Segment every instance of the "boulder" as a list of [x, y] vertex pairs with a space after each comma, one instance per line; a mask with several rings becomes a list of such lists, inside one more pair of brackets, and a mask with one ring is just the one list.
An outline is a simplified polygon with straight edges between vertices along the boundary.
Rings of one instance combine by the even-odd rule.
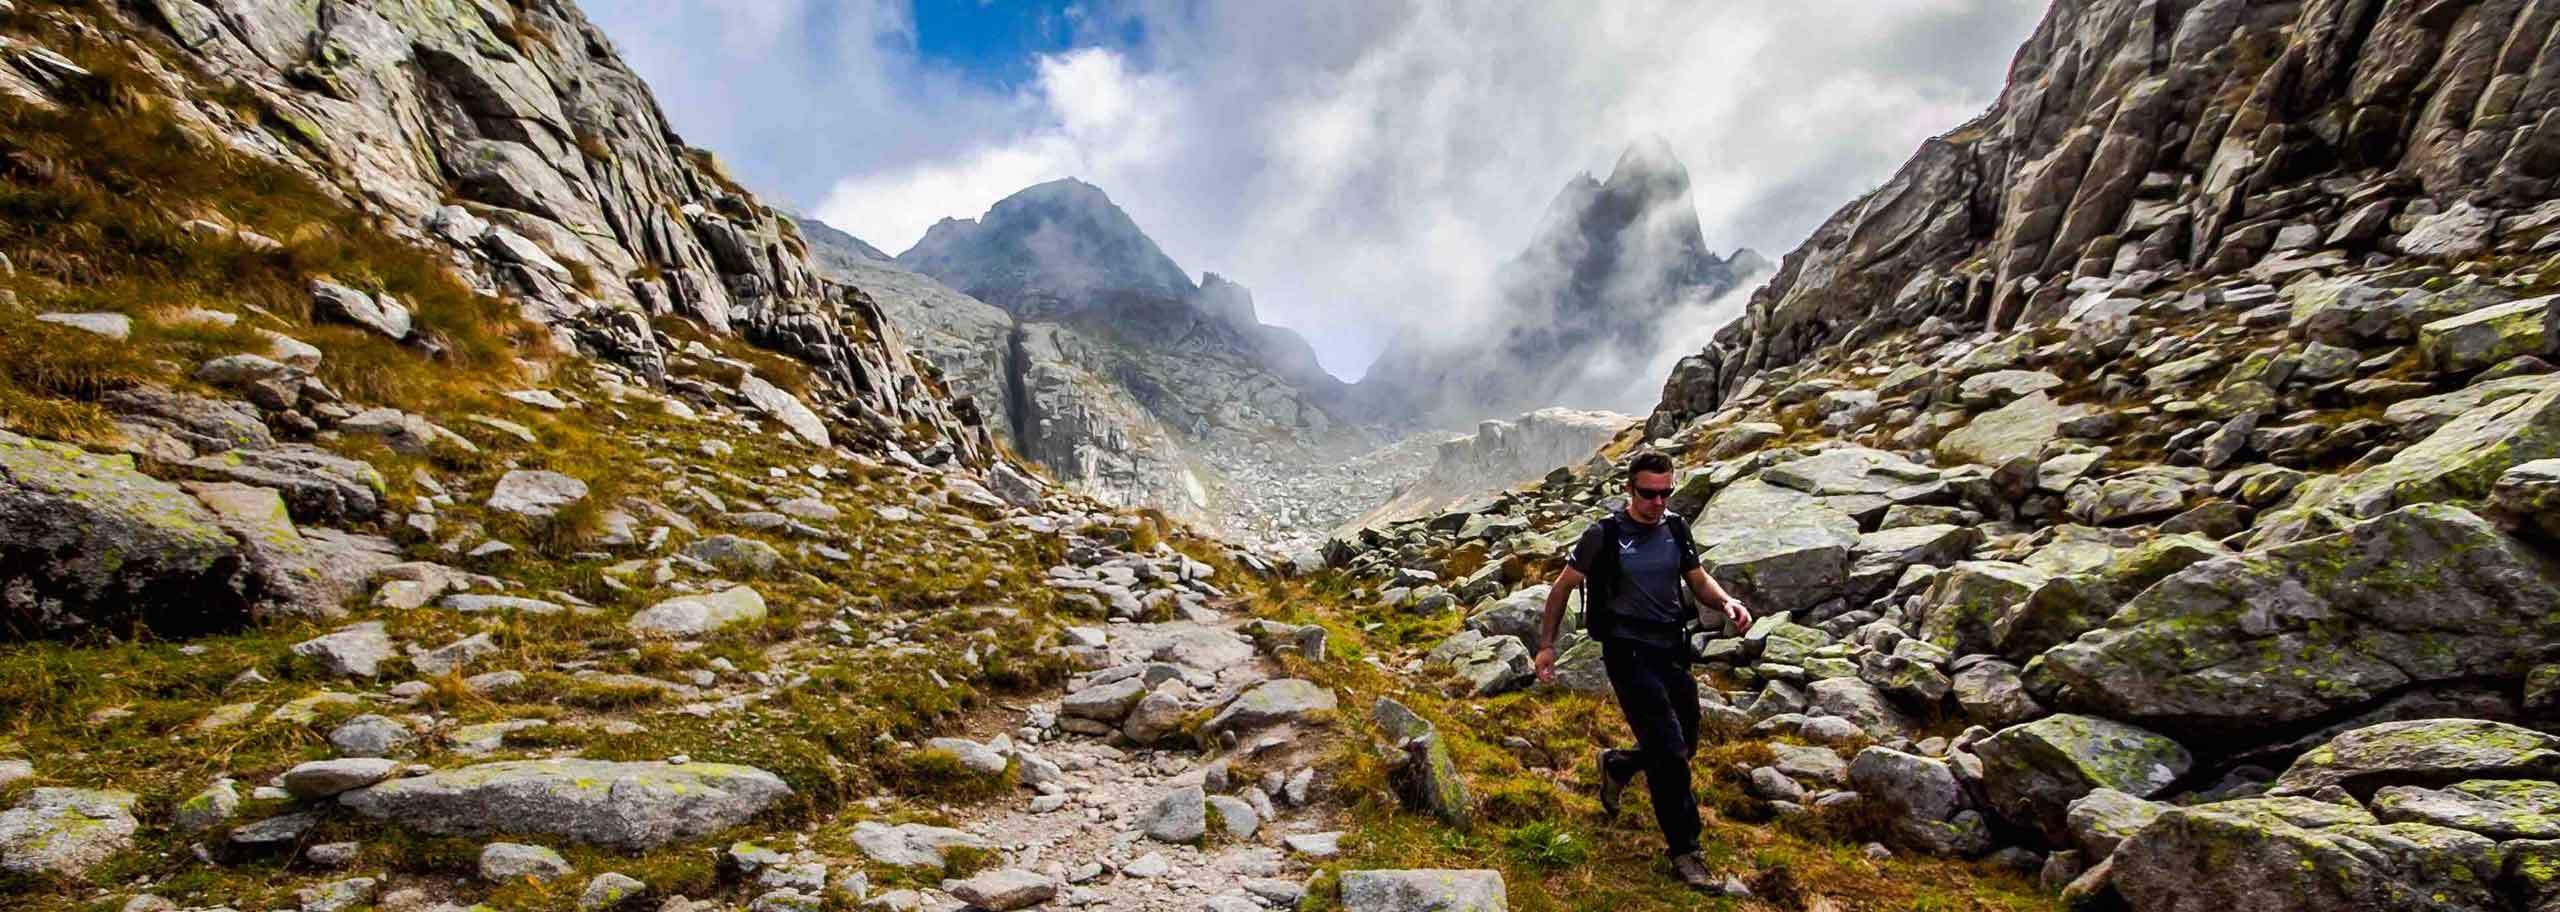
[[2475, 719], [2424, 719], [2381, 723], [2345, 732], [2298, 757], [2269, 790], [2276, 796], [2309, 795], [2333, 786], [2360, 797], [2369, 797], [2385, 786], [2443, 786], [2474, 779], [2560, 778], [2560, 737], [2501, 722]]
[[2496, 232], [2497, 211], [2477, 206], [2468, 200], [2459, 200], [2442, 211], [2420, 218], [2399, 241], [2401, 251], [2413, 257], [2441, 257], [2452, 260], [2468, 259], [2485, 251]]
[[503, 832], [549, 835], [628, 851], [653, 848], [678, 839], [700, 837], [736, 826], [792, 794], [791, 789], [775, 775], [752, 767], [715, 763], [614, 762], [578, 759], [502, 761], [437, 771], [421, 776], [397, 779], [338, 795], [338, 802], [360, 814], [422, 832], [443, 835], [474, 835]]
[[1878, 688], [1854, 677], [1815, 680], [1808, 687], [1812, 707], [1826, 714], [1848, 721], [1872, 738], [1883, 740], [1906, 736], [1917, 726], [1890, 703]]
[[888, 825], [873, 820], [856, 823], [850, 837], [856, 848], [873, 861], [886, 866], [901, 868], [921, 867], [939, 869], [946, 867], [949, 850], [956, 847], [982, 851], [994, 851], [995, 845], [984, 838], [956, 829], [919, 824]]
[[1042, 503], [1042, 494], [1039, 482], [1016, 468], [1010, 462], [998, 461], [986, 473], [987, 487], [997, 496], [1013, 506], [1027, 510], [1038, 510]]
[[1970, 810], [1965, 788], [1946, 762], [1879, 747], [1870, 747], [1860, 752], [1848, 767], [1848, 784], [1857, 794], [1882, 802], [1897, 813], [1893, 825], [1898, 835], [1937, 854], [1971, 856], [1991, 849], [1990, 833], [1977, 812]]
[[2545, 534], [2560, 534], [2560, 459], [2541, 459], [2515, 465], [2501, 473], [2492, 490], [2491, 501], [2499, 512], [2533, 523]]
[[2123, 603], [2169, 575], [2210, 558], [2228, 555], [2229, 551], [2215, 541], [2195, 535], [2166, 534], [2127, 549], [2110, 549], [2100, 565], [2053, 577], [2034, 589], [2025, 601], [1995, 618], [1990, 625], [1990, 642], [1998, 652], [2021, 663], [2104, 624]]
[[307, 531], [296, 527], [282, 498], [274, 489], [228, 482], [182, 482], [183, 487], [214, 514], [217, 522], [239, 542], [249, 560], [250, 577], [261, 593], [261, 615], [326, 619], [344, 616], [347, 599], [357, 594], [376, 572], [399, 561], [397, 546], [384, 539], [316, 528]]
[[2560, 783], [2538, 780], [2472, 780], [2437, 789], [2414, 786], [2394, 786], [2379, 790], [2370, 805], [2375, 815], [2385, 823], [2417, 823], [2463, 830], [2498, 840], [2560, 840]]
[[535, 518], [546, 518], [585, 498], [589, 487], [580, 480], [557, 472], [534, 470], [512, 470], [501, 477], [486, 503], [490, 509]]
[[1774, 757], [1772, 768], [1798, 781], [1812, 783], [1818, 786], [1836, 787], [1848, 784], [1848, 766], [1836, 751], [1825, 747], [1789, 744], [1781, 742], [1770, 742], [1769, 747]]
[[1921, 638], [1958, 655], [1997, 652], [1995, 628], [2004, 618], [2012, 617], [2051, 577], [2048, 573], [2023, 564], [2001, 561], [1962, 561], [1938, 575], [1915, 605]]
[[367, 714], [350, 719], [332, 730], [327, 737], [330, 745], [341, 757], [362, 758], [388, 757], [401, 752], [415, 740], [416, 734], [404, 723], [381, 715]]
[[922, 750], [948, 754], [964, 767], [976, 773], [989, 776], [998, 776], [1004, 773], [1010, 765], [1005, 755], [983, 743], [965, 738], [951, 737], [938, 737], [926, 740]]
[[1389, 785], [1406, 809], [1430, 813], [1452, 826], [1465, 826], [1473, 815], [1472, 799], [1444, 741], [1439, 736], [1434, 726], [1391, 698], [1381, 698], [1372, 706], [1371, 719], [1386, 741], [1390, 764]]
[[379, 297], [323, 279], [317, 279], [312, 282], [313, 314], [317, 318], [356, 325], [380, 334], [395, 341], [408, 339], [412, 331], [411, 315], [406, 308], [387, 296]]
[[2238, 800], [2170, 809], [2123, 841], [2109, 859], [2114, 885], [2132, 908], [2152, 912], [2289, 912], [2318, 909], [2447, 912], [2510, 909], [2497, 894], [2503, 861], [2495, 842], [2472, 833], [2418, 824], [2383, 824], [2361, 808], [2299, 797]]
[[138, 797], [121, 791], [47, 787], [30, 790], [15, 806], [0, 814], [0, 872], [24, 876], [76, 877], [132, 845], [139, 824], [132, 813]]
[[542, 846], [500, 842], [484, 845], [478, 857], [477, 870], [481, 879], [496, 883], [504, 883], [528, 880], [546, 883], [574, 873], [574, 867], [556, 851]]
[[1957, 388], [1958, 399], [1965, 404], [1979, 406], [1996, 406], [2005, 405], [2029, 395], [2054, 389], [2063, 385], [2062, 379], [2046, 371], [2010, 370], [1998, 370], [1975, 375], [1962, 381]]
[[1044, 903], [1056, 895], [1056, 885], [1044, 876], [1016, 868], [1002, 868], [981, 873], [965, 880], [947, 881], [942, 884], [944, 890], [974, 908], [997, 912], [1010, 912]]
[[1846, 585], [1849, 552], [1858, 544], [1859, 524], [1849, 516], [1822, 504], [1814, 495], [1754, 480], [1742, 480], [1717, 492], [1693, 527], [1694, 542], [1702, 551], [1701, 562], [1719, 583], [1760, 611], [1792, 611], [1810, 607], [1840, 596]]
[[706, 595], [684, 596], [664, 600], [635, 614], [625, 625], [636, 634], [672, 637], [690, 637], [704, 635], [738, 623], [760, 621], [767, 615], [767, 607], [761, 595], [751, 587], [741, 585]]
[[291, 648], [292, 654], [313, 660], [332, 676], [373, 678], [378, 674], [381, 663], [394, 657], [397, 653], [382, 621], [373, 621], [348, 626], [326, 635], [294, 644]]
[[1330, 689], [1305, 679], [1285, 678], [1265, 681], [1249, 688], [1215, 714], [1202, 728], [1203, 734], [1212, 735], [1228, 731], [1244, 732], [1302, 719], [1312, 713], [1328, 713], [1336, 709], [1336, 697]]
[[579, 912], [606, 912], [617, 909], [647, 894], [648, 888], [646, 883], [628, 875], [609, 871], [591, 878], [579, 895], [577, 905]]
[[1139, 828], [1151, 839], [1162, 842], [1186, 844], [1199, 842], [1206, 833], [1206, 797], [1201, 787], [1194, 785], [1172, 790], [1159, 799], [1138, 821]]
[[1408, 869], [1347, 871], [1340, 876], [1341, 907], [1347, 912], [1508, 912], [1505, 884], [1499, 871], [1490, 870]]
[[1525, 643], [1534, 641], [1538, 634], [1537, 627], [1542, 617], [1544, 601], [1551, 588], [1548, 584], [1538, 584], [1520, 589], [1469, 615], [1464, 626], [1488, 637], [1503, 636], [1515, 637]]
[[326, 798], [383, 781], [399, 769], [400, 761], [382, 758], [342, 758], [301, 763], [289, 769], [279, 777], [283, 788], [298, 798], [309, 799]]
[[1148, 691], [1146, 681], [1141, 676], [1131, 676], [1104, 684], [1090, 686], [1068, 693], [1061, 700], [1060, 713], [1064, 716], [1089, 719], [1117, 725]]
[[2068, 806], [2099, 788], [2111, 788], [2143, 799], [2160, 793], [2188, 771], [2193, 760], [2184, 747], [2156, 733], [2108, 719], [2068, 714], [2051, 716], [2004, 730], [1976, 744], [1975, 753], [1983, 760], [1985, 793], [1992, 807], [2011, 822], [2040, 831], [2050, 844], [2066, 844], [2072, 835], [2067, 822]]
[[737, 387], [738, 394], [754, 408], [780, 423], [794, 436], [813, 446], [823, 449], [832, 445], [831, 437], [820, 417], [791, 393], [751, 373], [741, 374]]
[[2169, 805], [2153, 802], [2110, 788], [2099, 788], [2068, 804], [2065, 819], [2074, 845], [2078, 846], [2087, 860], [2107, 859], [2121, 842], [2157, 818]]
[[1937, 470], [1914, 463], [1895, 453], [1858, 447], [1840, 447], [1803, 458], [1777, 464], [1763, 471], [1760, 481], [1816, 496], [1880, 494], [1912, 484], [1937, 480]]
[[778, 550], [763, 542], [731, 535], [714, 535], [695, 541], [684, 550], [685, 555], [710, 565], [723, 573], [738, 577], [762, 577], [771, 575], [783, 559]]
[[2331, 512], [2348, 522], [2375, 517], [2409, 505], [2440, 501], [2482, 501], [2488, 498], [2497, 479], [2509, 469], [2533, 460], [2560, 457], [2560, 386], [2548, 386], [2538, 393], [2495, 400], [2470, 410], [2386, 461], [2323, 491], [2304, 490], [2299, 503], [2262, 521], [2262, 528], [2274, 527], [2261, 541], [2273, 545], [2334, 531], [2339, 522], [2311, 523], [2317, 512]]
[[2016, 459], [2037, 457], [2046, 445], [2061, 437], [2061, 428], [2069, 422], [2095, 414], [2089, 407], [2056, 403], [2045, 391], [2037, 391], [1972, 419], [1968, 424], [1944, 436], [1935, 447], [1941, 465], [1975, 464], [1998, 467]]
[[0, 431], [0, 569], [0, 631], [15, 637], [59, 635], [90, 629], [144, 624], [163, 637], [233, 628], [251, 619], [255, 593], [240, 546], [209, 510], [182, 489], [138, 472], [130, 456], [99, 456], [74, 447]]
[[1218, 825], [1226, 837], [1232, 840], [1249, 840], [1260, 829], [1261, 823], [1260, 817], [1253, 804], [1241, 798], [1225, 795], [1215, 795], [1206, 797], [1207, 808], [1215, 812]]
[[2017, 667], [2002, 661], [1981, 661], [1958, 672], [1951, 680], [1951, 691], [1967, 720], [1977, 725], [1998, 729], [2029, 721], [2044, 714], [2045, 710], [2026, 689]]
[[2418, 329], [2418, 347], [2422, 360], [2429, 368], [2442, 373], [2468, 373], [2520, 356], [2540, 356], [2552, 353], [2554, 340], [2548, 336], [2546, 328], [2560, 295], [2514, 301], [2427, 323]]
[[2100, 526], [2131, 524], [2170, 516], [2183, 510], [2188, 496], [2203, 474], [2197, 470], [2155, 466], [2100, 480], [2083, 480], [2071, 486], [2066, 495], [2070, 515], [2083, 522]]
[[281, 497], [292, 520], [305, 523], [367, 522], [381, 516], [386, 481], [372, 465], [305, 444], [277, 444], [269, 446], [232, 449], [187, 460], [180, 464], [184, 471], [196, 476], [272, 489]]
[[2042, 671], [2065, 690], [2064, 703], [2171, 732], [2245, 736], [2367, 707], [2411, 687], [2433, 682], [2519, 680], [2539, 661], [2539, 645], [2560, 636], [2560, 618], [2545, 607], [2560, 602], [2560, 566], [2459, 507], [2429, 504], [2403, 508], [2338, 534], [2197, 563], [2169, 576], [2125, 604], [2104, 626], [2043, 654]]

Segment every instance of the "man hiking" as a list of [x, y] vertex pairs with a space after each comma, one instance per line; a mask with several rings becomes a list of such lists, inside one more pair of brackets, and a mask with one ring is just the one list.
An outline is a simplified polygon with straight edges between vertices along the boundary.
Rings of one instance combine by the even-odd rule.
[[1702, 823], [1691, 789], [1690, 760], [1696, 748], [1700, 715], [1696, 682], [1690, 675], [1691, 651], [1684, 636], [1689, 596], [1697, 599], [1694, 618], [1712, 629], [1714, 609], [1741, 630], [1752, 620], [1746, 606], [1723, 590], [1700, 566], [1686, 520], [1668, 510], [1674, 464], [1667, 455], [1647, 450], [1630, 459], [1626, 472], [1628, 506], [1595, 523], [1576, 544], [1545, 600], [1534, 667], [1540, 682], [1553, 681], [1560, 625], [1569, 593], [1586, 586], [1586, 629], [1602, 646], [1603, 665], [1617, 701], [1638, 745], [1634, 750], [1604, 749], [1599, 756], [1600, 797], [1605, 813], [1615, 816], [1625, 784], [1640, 774], [1645, 778], [1657, 822], [1664, 835], [1674, 874], [1691, 887], [1709, 888], [1715, 884], [1698, 852]]

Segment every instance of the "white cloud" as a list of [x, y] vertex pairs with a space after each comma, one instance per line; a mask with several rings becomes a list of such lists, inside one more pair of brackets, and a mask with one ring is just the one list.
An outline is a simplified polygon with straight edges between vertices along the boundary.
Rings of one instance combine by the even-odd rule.
[[[1037, 181], [1075, 175], [1104, 188], [1186, 269], [1218, 271], [1253, 288], [1264, 319], [1301, 330], [1337, 374], [1357, 375], [1402, 321], [1453, 331], [1478, 317], [1493, 267], [1519, 251], [1551, 197], [1575, 171], [1603, 171], [1633, 138], [1664, 136], [1691, 170], [1701, 224], [1712, 248], [1755, 247], [1774, 260], [1849, 199], [1879, 183], [1926, 137], [1951, 128], [1987, 106], [2042, 0], [1614, 0], [1605, 4], [1517, 0], [1305, 0], [1290, 3], [1096, 0], [1063, 18], [1083, 36], [1144, 35], [1134, 46], [1107, 41], [1039, 60], [1032, 81], [1017, 91], [988, 86], [918, 58], [904, 5], [867, 0], [586, 0], [660, 94], [675, 121], [762, 187], [894, 253], [943, 216], [974, 217], [999, 198]], [[714, 53], [675, 35], [634, 33], [717, 21], [727, 30]], [[1685, 340], [1704, 331], [1685, 324], [1667, 334]]]

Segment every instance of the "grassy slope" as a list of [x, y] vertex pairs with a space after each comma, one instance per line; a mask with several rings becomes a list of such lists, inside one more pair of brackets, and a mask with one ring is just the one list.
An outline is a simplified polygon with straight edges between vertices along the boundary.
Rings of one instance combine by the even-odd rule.
[[[527, 687], [484, 698], [446, 677], [415, 705], [322, 705], [310, 722], [269, 721], [277, 706], [327, 689], [358, 691], [289, 654], [290, 645], [338, 625], [291, 621], [177, 644], [135, 630], [116, 640], [0, 645], [0, 755], [35, 758], [39, 776], [3, 796], [41, 785], [114, 787], [142, 795], [139, 848], [76, 882], [22, 878], [0, 883], [0, 907], [115, 907], [137, 887], [186, 904], [277, 905], [324, 873], [285, 870], [272, 860], [204, 867], [167, 828], [174, 809], [219, 774], [238, 777], [243, 792], [296, 762], [330, 756], [324, 733], [359, 712], [435, 714], [440, 731], [485, 721], [551, 719], [486, 759], [560, 754], [655, 759], [675, 754], [758, 765], [782, 775], [798, 792], [793, 804], [748, 828], [816, 827], [819, 845], [850, 853], [840, 834], [859, 816], [935, 819], [940, 798], [990, 793], [892, 745], [940, 730], [991, 695], [1055, 683], [1064, 669], [1041, 649], [1052, 603], [1036, 576], [1061, 558], [1061, 541], [1011, 529], [977, 542], [938, 519], [883, 523], [869, 507], [909, 501], [919, 487], [894, 470], [849, 468], [748, 423], [677, 420], [645, 396], [619, 402], [502, 301], [469, 292], [432, 253], [403, 243], [288, 169], [206, 145], [177, 123], [118, 49], [51, 32], [42, 37], [103, 78], [94, 93], [57, 112], [0, 99], [0, 251], [16, 269], [1, 278], [0, 428], [105, 447], [116, 434], [98, 400], [113, 390], [149, 384], [208, 394], [185, 377], [191, 365], [224, 354], [266, 351], [265, 329], [305, 340], [327, 353], [318, 376], [354, 403], [411, 409], [471, 437], [481, 451], [402, 455], [360, 438], [319, 442], [380, 469], [394, 512], [433, 494], [422, 477], [459, 496], [440, 512], [442, 540], [509, 540], [516, 553], [476, 562], [404, 536], [409, 558], [438, 560], [511, 581], [507, 594], [588, 600], [599, 613], [479, 620], [432, 608], [403, 612], [358, 608], [352, 620], [383, 620], [396, 640], [431, 647], [485, 630], [502, 650], [467, 671], [524, 671]], [[692, 653], [634, 639], [620, 618], [674, 591], [618, 568], [596, 545], [601, 510], [627, 493], [676, 502], [679, 488], [707, 490], [735, 505], [788, 496], [800, 484], [846, 512], [832, 528], [854, 561], [786, 560], [784, 572], [755, 582], [774, 611], [764, 624], [723, 632]], [[664, 677], [709, 668], [719, 659], [745, 673], [783, 669], [810, 680], [748, 710], [711, 721], [666, 711], [674, 701], [647, 689], [576, 681], [559, 666]], [[446, 351], [436, 358], [348, 327], [312, 322], [305, 288], [320, 275], [400, 298]], [[354, 870], [468, 875], [477, 841], [420, 839], [341, 820], [314, 840], [362, 839], [365, 855]], [[479, 497], [509, 468], [554, 469], [590, 481], [589, 506], [539, 524], [479, 510]], [[708, 857], [697, 843], [633, 858], [562, 846], [585, 870], [624, 869], [670, 892], [714, 893]], [[792, 388], [805, 381], [789, 362], [687, 326], [661, 327]], [[110, 311], [134, 318], [134, 337], [121, 343], [33, 319], [54, 311]], [[895, 631], [920, 648], [890, 656], [835, 645], [825, 624], [838, 619], [861, 631]], [[523, 884], [459, 897], [515, 908], [566, 907], [574, 897]], [[511, 401], [503, 391], [549, 387], [585, 405], [556, 415]], [[283, 241], [273, 250], [179, 226], [206, 217]], [[224, 704], [256, 704], [253, 720], [208, 732], [197, 722]], [[478, 414], [526, 425], [539, 439], [528, 445], [468, 421]], [[170, 319], [190, 307], [235, 315], [236, 326], [211, 328]], [[441, 766], [466, 762], [429, 735], [415, 760]], [[680, 360], [677, 371], [716, 378], [733, 366]], [[763, 539], [790, 556], [800, 544], [754, 531], [710, 529]], [[250, 822], [286, 808], [252, 800], [236, 820]], [[609, 721], [639, 721], [643, 734], [606, 734]], [[45, 29], [34, 15], [6, 19], [7, 30]], [[243, 669], [258, 669], [266, 682], [226, 686]], [[382, 682], [408, 678], [406, 660], [394, 660]], [[803, 470], [820, 461], [838, 470], [822, 481]], [[715, 438], [730, 448], [715, 458], [701, 448]], [[396, 534], [386, 523], [353, 531]]]
[[[1704, 848], [1711, 869], [1742, 876], [1761, 899], [1738, 901], [1689, 894], [1671, 880], [1646, 797], [1634, 788], [1618, 818], [1603, 822], [1593, 788], [1596, 751], [1628, 742], [1624, 723], [1607, 698], [1530, 690], [1480, 700], [1370, 664], [1371, 657], [1393, 668], [1460, 628], [1456, 613], [1425, 619], [1350, 604], [1348, 580], [1331, 573], [1308, 580], [1269, 584], [1253, 595], [1256, 615], [1327, 627], [1335, 657], [1321, 666], [1291, 660], [1296, 671], [1340, 690], [1348, 729], [1333, 762], [1354, 833], [1327, 872], [1373, 868], [1496, 868], [1504, 874], [1512, 906], [1520, 910], [1606, 909], [1618, 912], [1682, 909], [1793, 910], [1818, 894], [1849, 910], [2051, 909], [2055, 902], [2026, 880], [1991, 867], [1903, 852], [1881, 864], [1867, 860], [1861, 848], [1883, 830], [1861, 809], [1818, 819], [1770, 821], [1767, 804], [1744, 794], [1747, 766], [1768, 761], [1764, 743], [1732, 732], [1706, 731], [1694, 769], [1707, 821]], [[1477, 804], [1477, 820], [1464, 831], [1397, 807], [1385, 788], [1386, 771], [1366, 711], [1378, 697], [1392, 697], [1433, 722], [1443, 734]], [[1307, 912], [1330, 908], [1327, 890], [1319, 888]]]

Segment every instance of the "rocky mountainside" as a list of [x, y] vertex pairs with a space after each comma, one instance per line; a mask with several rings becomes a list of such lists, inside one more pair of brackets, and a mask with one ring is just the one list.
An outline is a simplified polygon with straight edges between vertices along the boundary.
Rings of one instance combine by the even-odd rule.
[[[715, 334], [734, 334], [814, 366], [821, 381], [821, 415], [875, 437], [898, 439], [921, 427], [931, 436], [918, 450], [980, 457], [985, 435], [967, 416], [954, 416], [913, 367], [874, 303], [815, 276], [790, 226], [723, 175], [708, 154], [681, 145], [637, 77], [612, 56], [610, 42], [568, 5], [543, 3], [485, 7], [473, 15], [449, 15], [428, 4], [357, 9], [217, 0], [170, 0], [136, 6], [135, 13], [183, 51], [178, 59], [142, 58], [154, 79], [186, 103], [176, 114], [250, 153], [301, 171], [392, 223], [395, 233], [448, 247], [480, 290], [510, 294], [562, 344], [604, 354], [653, 383], [667, 372], [671, 341], [650, 324], [659, 315], [681, 317]], [[739, 393], [792, 410], [759, 386]], [[224, 88], [221, 94], [183, 90], [196, 78]]]
[[2560, 160], [2546, 122], [2552, 108], [2551, 10], [2531, 2], [2469, 2], [2413, 6], [2352, 2], [2059, 2], [2019, 52], [1999, 103], [1975, 121], [1925, 144], [1884, 186], [1837, 212], [1795, 253], [1708, 350], [1683, 363], [1666, 386], [1654, 428], [1657, 435], [1732, 398], [1749, 376], [1836, 343], [1857, 344], [1937, 316], [2000, 328], [2061, 318], [2089, 293], [2085, 280], [2176, 282], [2175, 276], [2250, 276], [2269, 283], [2363, 265], [2377, 256], [2478, 257], [2500, 238], [2540, 228], [2515, 219], [2550, 197]]
[[1258, 542], [1330, 528], [1308, 523], [1296, 498], [1275, 495], [1272, 481], [1313, 465], [1336, 462], [1367, 447], [1362, 429], [1335, 417], [1347, 387], [1323, 371], [1308, 343], [1288, 329], [1260, 324], [1248, 289], [1210, 273], [1196, 286], [1096, 187], [1066, 179], [1027, 189], [997, 204], [980, 221], [947, 220], [893, 264], [863, 256], [841, 232], [804, 220], [805, 231], [837, 254], [825, 257], [830, 273], [878, 298], [952, 385], [984, 413], [997, 437], [1080, 492], [1120, 505], [1153, 508], [1206, 529]]
[[[2021, 49], [2000, 102], [1984, 117], [1926, 144], [1889, 184], [1844, 208], [1784, 263], [1738, 321], [1672, 376], [1643, 436], [1684, 463], [1672, 508], [1692, 517], [1709, 571], [1763, 615], [1749, 630], [1706, 630], [1692, 641], [1715, 683], [1703, 711], [1730, 740], [1776, 740], [1715, 770], [1709, 798], [1728, 814], [1877, 840], [1868, 853], [1963, 856], [2039, 877], [2075, 908], [2523, 910], [2560, 898], [2542, 863], [2560, 739], [2560, 634], [2548, 609], [2560, 584], [2552, 479], [2560, 476], [2560, 370], [2560, 202], [2552, 198], [2558, 8], [2532, 3], [2064, 2]], [[1559, 550], [1623, 497], [1617, 461], [1566, 472], [1482, 504], [1329, 542], [1322, 562], [1351, 572], [1380, 613], [1452, 618], [1405, 669], [1479, 701], [1531, 685], [1528, 632]], [[1594, 643], [1567, 641], [1558, 688], [1604, 691]]]
[[1593, 458], [1598, 450], [1636, 422], [1634, 418], [1614, 413], [1552, 408], [1531, 412], [1511, 421], [1490, 420], [1479, 422], [1475, 435], [1447, 440], [1437, 445], [1433, 462], [1425, 472], [1400, 486], [1392, 497], [1347, 525], [1354, 528], [1467, 512], [1462, 506], [1470, 502], [1490, 499], [1507, 490], [1544, 478], [1552, 472], [1567, 472]]
[[1632, 410], [1648, 396], [1656, 379], [1645, 374], [1673, 315], [1740, 286], [1762, 258], [1744, 249], [1729, 263], [1708, 251], [1689, 192], [1689, 173], [1662, 141], [1655, 139], [1633, 145], [1622, 155], [1605, 182], [1578, 175], [1552, 200], [1526, 250], [1497, 270], [1495, 297], [1480, 325], [1461, 327], [1426, 322], [1408, 326], [1381, 353], [1357, 386], [1359, 404], [1372, 419], [1388, 424], [1457, 427], [1549, 406]]

